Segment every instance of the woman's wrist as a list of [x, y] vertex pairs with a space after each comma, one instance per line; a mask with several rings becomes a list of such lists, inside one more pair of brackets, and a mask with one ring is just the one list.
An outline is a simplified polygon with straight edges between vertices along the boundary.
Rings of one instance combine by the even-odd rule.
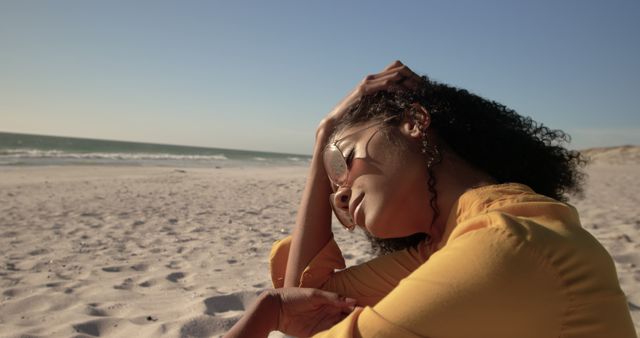
[[270, 332], [277, 330], [279, 326], [280, 308], [281, 305], [279, 295], [271, 290], [261, 293], [255, 303], [247, 310], [243, 316], [231, 329], [223, 338], [263, 338], [268, 336]]
[[323, 141], [323, 143], [325, 143], [329, 136], [330, 137], [333, 132], [335, 128], [335, 124], [334, 120], [326, 118], [319, 123], [319, 124], [316, 131], [316, 141]]
[[329, 187], [329, 190], [326, 191], [326, 197], [331, 193], [330, 189], [330, 182], [326, 173], [325, 168], [323, 154], [327, 143], [330, 136], [325, 129], [317, 134], [316, 142], [313, 150], [312, 159], [310, 169], [310, 184], [317, 183]]
[[282, 304], [280, 296], [275, 289], [273, 289], [262, 292], [259, 297], [261, 303], [263, 303], [263, 307], [268, 311], [268, 315], [273, 326], [270, 328], [270, 332], [273, 331], [278, 330], [280, 325], [280, 318], [281, 308]]

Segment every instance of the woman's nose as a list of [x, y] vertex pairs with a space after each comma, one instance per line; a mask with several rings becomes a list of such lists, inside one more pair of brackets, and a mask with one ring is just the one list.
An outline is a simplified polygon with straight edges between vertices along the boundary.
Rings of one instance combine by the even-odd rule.
[[351, 190], [348, 186], [343, 188], [339, 188], [336, 192], [334, 196], [334, 205], [337, 207], [348, 211], [350, 198], [351, 194]]

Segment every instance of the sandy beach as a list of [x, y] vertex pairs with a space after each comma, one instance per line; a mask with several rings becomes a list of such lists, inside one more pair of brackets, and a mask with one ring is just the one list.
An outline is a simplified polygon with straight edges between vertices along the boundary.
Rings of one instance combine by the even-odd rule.
[[[0, 167], [0, 337], [219, 337], [235, 322], [260, 291], [270, 287], [267, 259], [272, 242], [290, 233], [307, 174], [306, 167], [223, 168], [219, 169], [116, 166], [36, 166], [32, 167]], [[615, 261], [622, 288], [626, 296], [638, 332], [640, 325], [640, 147], [586, 151], [593, 161], [587, 169], [588, 179], [584, 198], [569, 201], [579, 209], [583, 224], [607, 249]], [[334, 222], [334, 231], [349, 266], [370, 259], [369, 245], [362, 234], [345, 232]]]

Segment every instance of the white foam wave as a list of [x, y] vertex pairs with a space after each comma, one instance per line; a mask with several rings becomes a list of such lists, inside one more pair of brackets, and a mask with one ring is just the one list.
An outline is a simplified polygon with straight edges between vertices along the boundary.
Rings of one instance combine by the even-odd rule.
[[199, 160], [203, 161], [212, 160], [229, 160], [224, 154], [206, 155], [191, 155], [183, 154], [183, 155], [163, 153], [111, 153], [103, 152], [81, 153], [68, 152], [57, 150], [21, 149], [6, 149], [0, 151], [0, 157], [21, 158], [49, 158], [72, 159], [86, 159], [109, 160]]

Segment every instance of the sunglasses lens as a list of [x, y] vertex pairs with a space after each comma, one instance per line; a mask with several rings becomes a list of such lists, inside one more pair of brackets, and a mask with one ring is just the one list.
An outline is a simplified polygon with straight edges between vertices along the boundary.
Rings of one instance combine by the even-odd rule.
[[332, 145], [324, 151], [323, 157], [325, 169], [329, 178], [334, 184], [338, 185], [342, 185], [347, 179], [348, 169], [341, 152], [336, 146]]
[[330, 195], [330, 204], [337, 218], [346, 230], [353, 231], [356, 225], [354, 221], [352, 219], [347, 210], [336, 207], [334, 203], [335, 195], [335, 193], [334, 193]]

